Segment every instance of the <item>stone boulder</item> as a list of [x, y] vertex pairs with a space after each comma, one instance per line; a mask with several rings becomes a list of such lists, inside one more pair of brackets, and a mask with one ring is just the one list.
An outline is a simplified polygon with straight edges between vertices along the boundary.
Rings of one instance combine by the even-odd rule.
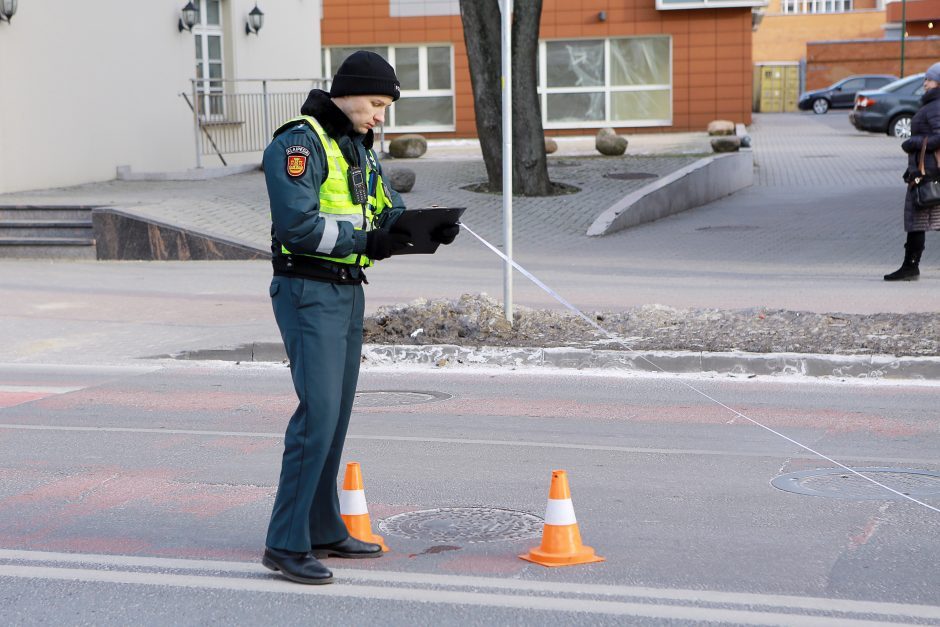
[[416, 134], [408, 134], [397, 137], [389, 142], [389, 154], [395, 158], [418, 158], [427, 152], [427, 141], [423, 136]]
[[737, 135], [723, 136], [711, 138], [711, 145], [714, 152], [719, 153], [734, 152], [739, 150], [741, 146], [741, 139]]
[[614, 130], [610, 128], [603, 128], [598, 131], [595, 142], [596, 149], [602, 154], [608, 156], [616, 156], [623, 155], [627, 148], [628, 144], [627, 139], [616, 134]]
[[546, 154], [551, 154], [555, 153], [558, 149], [558, 144], [554, 139], [549, 137], [545, 137], [544, 141], [545, 149]]
[[411, 191], [415, 183], [416, 175], [414, 171], [407, 168], [391, 168], [386, 170], [384, 179], [387, 179], [388, 185], [397, 192], [402, 193], [406, 193]]
[[736, 131], [734, 122], [726, 120], [714, 120], [708, 124], [707, 131], [710, 136], [720, 136], [735, 135]]

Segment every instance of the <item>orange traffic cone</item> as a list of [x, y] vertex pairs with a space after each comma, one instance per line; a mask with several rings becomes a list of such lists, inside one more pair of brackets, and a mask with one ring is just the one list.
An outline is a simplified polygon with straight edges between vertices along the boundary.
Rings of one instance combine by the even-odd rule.
[[595, 555], [594, 549], [582, 543], [571, 499], [566, 470], [555, 470], [552, 474], [552, 478], [544, 525], [541, 545], [520, 558], [545, 566], [551, 567], [604, 561], [604, 558]]
[[362, 541], [379, 544], [384, 552], [388, 552], [389, 548], [385, 544], [383, 538], [372, 533], [372, 528], [364, 492], [363, 480], [359, 463], [350, 461], [347, 466], [344, 478], [343, 488], [340, 494], [340, 510], [341, 516], [351, 536]]

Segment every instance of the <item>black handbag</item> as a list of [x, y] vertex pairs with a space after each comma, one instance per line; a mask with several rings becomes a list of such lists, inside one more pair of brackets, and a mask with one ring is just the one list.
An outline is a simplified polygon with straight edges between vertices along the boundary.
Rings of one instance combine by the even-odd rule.
[[[923, 209], [927, 209], [940, 206], [940, 182], [934, 178], [927, 178], [925, 168], [925, 161], [927, 146], [927, 139], [925, 136], [920, 152], [918, 165], [919, 169], [919, 175], [912, 180], [912, 184], [914, 196], [914, 202], [917, 207]], [[935, 151], [935, 157], [940, 166], [940, 158]]]

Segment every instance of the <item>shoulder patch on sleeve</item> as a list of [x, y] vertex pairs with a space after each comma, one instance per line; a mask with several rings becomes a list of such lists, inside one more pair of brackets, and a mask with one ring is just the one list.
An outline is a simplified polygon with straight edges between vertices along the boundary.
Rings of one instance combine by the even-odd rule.
[[310, 155], [310, 150], [306, 147], [298, 145], [291, 145], [286, 150], [286, 165], [288, 175], [292, 177], [300, 177], [305, 173], [308, 159]]

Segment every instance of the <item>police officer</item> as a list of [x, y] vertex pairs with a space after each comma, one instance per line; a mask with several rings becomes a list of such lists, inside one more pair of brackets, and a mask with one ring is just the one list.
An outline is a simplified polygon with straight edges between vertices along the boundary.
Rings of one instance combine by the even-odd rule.
[[[400, 84], [392, 68], [379, 54], [359, 50], [342, 62], [328, 92], [312, 90], [297, 117], [281, 126], [264, 153], [263, 163], [271, 210], [274, 277], [270, 289], [274, 312], [290, 362], [291, 375], [299, 403], [286, 430], [282, 467], [262, 563], [290, 580], [307, 584], [331, 583], [332, 574], [317, 557], [372, 558], [382, 556], [381, 546], [351, 538], [340, 515], [336, 481], [358, 378], [362, 341], [364, 268], [409, 246], [410, 235], [389, 230], [405, 207], [398, 195], [387, 187], [373, 148], [373, 128], [384, 121], [385, 109], [399, 98]], [[438, 229], [432, 236], [441, 243], [450, 244], [460, 228], [455, 224]]]

